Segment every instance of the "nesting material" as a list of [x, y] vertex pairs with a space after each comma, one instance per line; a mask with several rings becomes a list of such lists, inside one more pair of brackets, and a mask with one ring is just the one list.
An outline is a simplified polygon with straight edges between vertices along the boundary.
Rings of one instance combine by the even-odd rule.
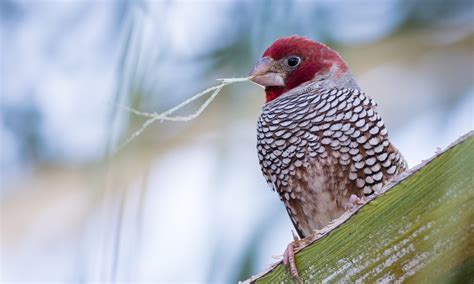
[[[119, 106], [122, 108], [136, 115], [148, 118], [142, 125], [140, 128], [133, 133], [123, 142], [119, 146], [115, 152], [119, 151], [135, 139], [150, 125], [157, 121], [163, 122], [164, 121], [178, 121], [185, 122], [196, 118], [205, 110], [225, 86], [235, 83], [248, 81], [253, 77], [247, 77], [243, 78], [228, 78], [216, 79], [221, 82], [219, 85], [211, 87], [191, 97], [183, 102], [168, 110], [161, 113], [150, 113], [144, 112], [125, 106]], [[172, 114], [192, 102], [208, 94], [211, 94], [203, 104], [199, 107], [197, 111], [189, 115], [183, 116], [172, 116]]]

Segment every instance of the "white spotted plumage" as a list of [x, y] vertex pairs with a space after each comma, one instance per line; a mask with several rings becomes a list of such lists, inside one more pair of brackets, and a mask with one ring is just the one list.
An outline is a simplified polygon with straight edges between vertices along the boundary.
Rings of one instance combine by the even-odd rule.
[[345, 203], [351, 194], [367, 195], [379, 190], [392, 177], [405, 170], [407, 166], [403, 158], [396, 148], [389, 141], [383, 120], [375, 110], [376, 102], [357, 89], [343, 88], [323, 88], [317, 81], [291, 90], [265, 105], [257, 124], [257, 149], [262, 171], [267, 181], [274, 190], [278, 192], [300, 236], [307, 236], [344, 212]]

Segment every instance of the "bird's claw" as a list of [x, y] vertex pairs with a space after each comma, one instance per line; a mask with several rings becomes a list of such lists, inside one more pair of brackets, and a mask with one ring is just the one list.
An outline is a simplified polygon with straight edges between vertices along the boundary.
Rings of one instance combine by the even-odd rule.
[[348, 202], [345, 204], [344, 208], [345, 210], [354, 208], [357, 205], [364, 205], [368, 201], [363, 198], [361, 198], [354, 194], [352, 194], [349, 198]]
[[302, 283], [301, 279], [300, 279], [295, 259], [295, 245], [299, 246], [298, 245], [298, 241], [300, 241], [296, 235], [292, 230], [292, 233], [294, 241], [288, 244], [288, 245], [283, 255], [283, 263], [288, 272], [288, 269], [295, 283]]
[[283, 263], [288, 272], [288, 270], [292, 277], [295, 282], [299, 283], [301, 282], [300, 280], [298, 271], [296, 265], [294, 251], [294, 245], [292, 241], [287, 247], [284, 253], [283, 258]]

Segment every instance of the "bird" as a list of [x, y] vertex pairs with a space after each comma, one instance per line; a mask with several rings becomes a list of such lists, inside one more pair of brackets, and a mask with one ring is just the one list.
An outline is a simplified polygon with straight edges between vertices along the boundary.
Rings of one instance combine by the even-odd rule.
[[[257, 152], [262, 173], [270, 187], [277, 192], [286, 209], [300, 239], [310, 236], [327, 225], [357, 204], [363, 204], [368, 196], [380, 191], [385, 184], [408, 168], [406, 161], [400, 152], [389, 139], [387, 130], [382, 118], [376, 109], [377, 103], [362, 91], [347, 64], [336, 51], [323, 44], [302, 36], [295, 35], [278, 39], [266, 49], [249, 74], [252, 81], [265, 88], [265, 102], [257, 123]], [[295, 243], [291, 242], [283, 255], [283, 263], [288, 267], [294, 279], [300, 279], [294, 258]]]

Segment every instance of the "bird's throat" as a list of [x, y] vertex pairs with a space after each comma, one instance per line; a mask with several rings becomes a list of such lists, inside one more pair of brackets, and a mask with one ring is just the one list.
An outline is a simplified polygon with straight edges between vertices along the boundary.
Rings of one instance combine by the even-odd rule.
[[277, 87], [271, 86], [265, 88], [266, 98], [266, 103], [272, 101], [277, 98], [283, 94], [288, 91], [288, 89], [284, 87]]

